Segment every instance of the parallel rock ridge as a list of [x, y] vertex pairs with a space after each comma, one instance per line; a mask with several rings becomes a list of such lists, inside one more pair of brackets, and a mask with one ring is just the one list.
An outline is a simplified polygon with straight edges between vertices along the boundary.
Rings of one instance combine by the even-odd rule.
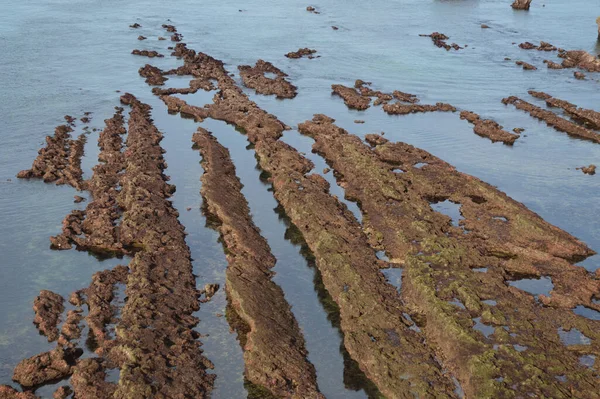
[[[133, 95], [127, 94], [120, 98], [123, 103], [131, 106], [126, 151], [120, 152], [124, 130], [121, 109], [106, 122], [107, 126], [100, 135], [100, 164], [94, 168], [94, 174], [87, 186], [94, 197], [85, 212], [66, 217], [66, 239], [87, 250], [114, 252], [115, 248], [127, 248], [126, 253], [135, 255], [128, 267], [122, 266], [94, 274], [90, 287], [73, 293], [69, 300], [77, 309], [69, 311], [58, 338], [57, 348], [21, 361], [15, 369], [13, 379], [24, 387], [31, 388], [70, 376], [75, 397], [92, 398], [209, 397], [215, 376], [206, 373], [213, 365], [203, 356], [198, 334], [194, 329], [199, 320], [192, 314], [199, 309], [201, 292], [197, 289], [183, 227], [178, 220], [178, 214], [168, 199], [175, 188], [167, 183], [168, 177], [163, 174], [166, 165], [160, 143], [162, 135], [152, 123], [149, 106], [139, 102]], [[58, 315], [63, 312], [62, 297], [43, 291], [35, 303], [36, 321], [51, 340], [56, 338]], [[81, 335], [82, 308], [85, 303], [90, 310], [85, 318], [89, 329], [88, 346], [93, 345], [97, 357], [78, 360], [83, 351], [76, 346]], [[117, 284], [125, 284], [127, 300], [118, 317], [114, 302]], [[120, 369], [119, 384], [106, 382], [108, 369]], [[2, 386], [2, 390], [13, 397], [31, 397]], [[108, 328], [108, 324], [116, 324], [116, 335]], [[55, 396], [65, 396], [62, 387], [55, 392]], [[122, 218], [117, 232], [116, 217]]]
[[528, 112], [533, 117], [546, 122], [550, 126], [559, 131], [564, 132], [571, 136], [597, 143], [600, 143], [600, 134], [563, 118], [548, 110], [543, 109], [537, 106], [527, 102], [515, 96], [511, 96], [501, 100], [505, 105], [512, 104], [518, 109]]
[[206, 130], [199, 128], [193, 139], [203, 158], [202, 195], [204, 199], [205, 211], [221, 223], [217, 228], [227, 249], [226, 255], [229, 263], [226, 273], [226, 286], [230, 308], [236, 315], [227, 314], [229, 319], [240, 317], [249, 331], [237, 331], [244, 351], [247, 379], [254, 384], [262, 386], [279, 398], [324, 398], [318, 391], [314, 366], [308, 361], [303, 337], [281, 289], [271, 279], [273, 273], [270, 269], [275, 265], [275, 260], [266, 241], [261, 235], [251, 219], [249, 207], [241, 191], [242, 186], [235, 174], [235, 169], [228, 151]]
[[[348, 198], [359, 203], [363, 214], [363, 227], [373, 245], [385, 251], [396, 262], [403, 264], [402, 300], [408, 309], [419, 316], [427, 341], [456, 377], [468, 397], [510, 397], [516, 391], [524, 395], [552, 397], [598, 397], [600, 383], [594, 371], [580, 363], [580, 356], [595, 354], [600, 340], [600, 322], [575, 315], [570, 308], [580, 305], [599, 310], [600, 306], [591, 299], [600, 297], [600, 282], [583, 269], [569, 263], [595, 253], [580, 241], [544, 221], [540, 217], [492, 187], [472, 177], [459, 173], [446, 163], [426, 152], [406, 144], [383, 142], [372, 150], [355, 136], [334, 125], [332, 119], [317, 115], [312, 121], [301, 124], [299, 130], [315, 139], [314, 150], [323, 155], [334, 170]], [[538, 278], [552, 278], [554, 287], [549, 296], [539, 295], [535, 298], [526, 292], [509, 286], [509, 281], [525, 277]], [[464, 220], [454, 226], [447, 216], [433, 211], [430, 204], [446, 200], [459, 204]], [[582, 332], [588, 345], [565, 345], [561, 340], [561, 331]], [[421, 167], [414, 167], [418, 163], [426, 163]]]
[[214, 97], [214, 103], [203, 108], [190, 106], [183, 100], [168, 96], [160, 97], [174, 114], [181, 111], [192, 114], [197, 121], [209, 117], [231, 123], [244, 130], [248, 138], [255, 146], [261, 167], [271, 175], [276, 198], [303, 235], [314, 254], [326, 288], [339, 307], [345, 348], [364, 373], [372, 380], [383, 394], [391, 398], [422, 396], [454, 397], [454, 386], [450, 378], [435, 359], [433, 351], [424, 342], [422, 335], [410, 327], [414, 325], [406, 313], [396, 290], [388, 284], [379, 269], [385, 266], [376, 257], [354, 216], [334, 197], [328, 193], [326, 182], [317, 175], [305, 176], [313, 167], [311, 162], [290, 146], [279, 140], [286, 125], [262, 110], [245, 95], [228, 75], [221, 63], [206, 55], [197, 56], [193, 50], [187, 50], [186, 62], [218, 80], [220, 92]]

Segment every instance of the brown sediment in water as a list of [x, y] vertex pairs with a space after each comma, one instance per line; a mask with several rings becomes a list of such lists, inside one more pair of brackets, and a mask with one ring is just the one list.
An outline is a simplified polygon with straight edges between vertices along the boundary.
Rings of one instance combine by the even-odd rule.
[[528, 112], [533, 117], [546, 122], [546, 124], [559, 131], [564, 132], [571, 136], [597, 143], [600, 143], [600, 134], [563, 118], [548, 110], [543, 109], [525, 101], [515, 96], [511, 96], [501, 100], [505, 105], [512, 104], [518, 109]]
[[435, 32], [431, 33], [433, 34], [421, 34], [418, 36], [425, 37], [430, 37], [435, 46], [446, 49], [448, 52], [450, 49], [459, 50], [464, 48], [455, 43], [447, 44], [446, 40], [450, 38], [443, 33]]
[[64, 298], [60, 295], [48, 290], [42, 290], [39, 295], [35, 298], [33, 308], [35, 314], [34, 323], [40, 332], [42, 334], [46, 336], [49, 342], [55, 341], [59, 336], [58, 324], [60, 317], [64, 310]]
[[152, 50], [144, 50], [134, 49], [131, 54], [141, 56], [152, 58], [156, 57], [161, 58], [165, 56], [161, 54], [156, 51]]
[[514, 143], [519, 137], [518, 135], [512, 134], [505, 130], [503, 130], [503, 127], [496, 122], [488, 119], [481, 119], [478, 114], [468, 111], [462, 111], [460, 114], [460, 118], [466, 120], [474, 125], [473, 130], [479, 136], [488, 138], [493, 142], [502, 142], [508, 145], [513, 145]]
[[530, 5], [532, 1], [533, 0], [515, 0], [511, 5], [511, 6], [513, 9], [524, 10], [528, 10], [530, 9]]
[[347, 107], [351, 109], [364, 110], [370, 107], [371, 98], [367, 96], [363, 96], [357, 89], [349, 87], [344, 86], [340, 84], [334, 84], [331, 86], [332, 90], [332, 94], [335, 94], [342, 98]]
[[[247, 65], [237, 66], [244, 86], [254, 89], [256, 93], [267, 95], [276, 95], [277, 98], [284, 99], [289, 99], [294, 98], [297, 94], [297, 87], [291, 84], [286, 78], [288, 75], [272, 64], [259, 59], [254, 67]], [[277, 77], [271, 78], [265, 76], [265, 73], [273, 73]]]
[[284, 55], [288, 58], [295, 59], [306, 57], [310, 59], [316, 58], [320, 56], [318, 56], [313, 55], [317, 53], [317, 50], [306, 48], [300, 48], [299, 50], [294, 52], [290, 52]]
[[[587, 397], [590, 392], [597, 392], [600, 384], [593, 371], [580, 364], [579, 355], [597, 353], [600, 322], [574, 315], [570, 308], [581, 305], [597, 309], [591, 298], [599, 293], [600, 285], [583, 268], [574, 266], [569, 262], [593, 254], [592, 250], [565, 232], [543, 221], [540, 217], [496, 189], [470, 176], [458, 172], [448, 164], [424, 151], [403, 143], [385, 143], [371, 149], [355, 136], [334, 125], [332, 120], [317, 115], [313, 121], [300, 124], [299, 131], [316, 139], [314, 150], [325, 157], [345, 191], [347, 198], [358, 203], [363, 214], [363, 227], [373, 245], [385, 251], [394, 261], [403, 264], [402, 301], [420, 320], [429, 345], [458, 380], [467, 397], [505, 397], [515, 393], [551, 397]], [[549, 296], [538, 295], [543, 307], [529, 294], [508, 285], [507, 281], [525, 277], [551, 276], [554, 287]], [[433, 211], [429, 203], [449, 200], [461, 205], [460, 211], [465, 220], [453, 227], [448, 217]], [[578, 329], [593, 342], [589, 345], [566, 346], [560, 340], [559, 327], [566, 331]], [[475, 323], [488, 326], [489, 332], [485, 336], [475, 328]], [[450, 303], [456, 300], [465, 305], [460, 308]], [[567, 376], [564, 383], [555, 377]], [[427, 163], [422, 167], [413, 166], [419, 163]]]
[[247, 327], [247, 331], [237, 331], [243, 348], [246, 367], [245, 376], [251, 383], [262, 386], [277, 397], [296, 398], [324, 398], [318, 391], [314, 366], [306, 359], [307, 353], [302, 334], [280, 287], [271, 280], [275, 260], [265, 239], [261, 236], [250, 215], [250, 209], [241, 191], [242, 186], [235, 173], [235, 168], [228, 152], [207, 130], [199, 128], [193, 137], [193, 141], [202, 154], [204, 171], [201, 192], [205, 206], [205, 212], [220, 222], [216, 228], [220, 232], [229, 265], [226, 272], [226, 286], [229, 304]]
[[70, 126], [64, 125], [56, 127], [54, 136], [46, 136], [46, 146], [39, 150], [38, 155], [33, 162], [31, 169], [21, 171], [17, 175], [18, 178], [41, 178], [45, 182], [53, 182], [58, 185], [66, 184], [70, 185], [78, 190], [84, 189], [83, 174], [81, 167], [81, 158], [83, 154], [86, 137], [83, 133], [77, 139], [73, 140], [70, 134], [73, 130]]
[[548, 106], [552, 107], [561, 108], [574, 120], [588, 127], [598, 130], [600, 130], [600, 112], [589, 109], [580, 108], [576, 105], [566, 101], [553, 97], [546, 93], [531, 90], [527, 92], [534, 97], [544, 100]]

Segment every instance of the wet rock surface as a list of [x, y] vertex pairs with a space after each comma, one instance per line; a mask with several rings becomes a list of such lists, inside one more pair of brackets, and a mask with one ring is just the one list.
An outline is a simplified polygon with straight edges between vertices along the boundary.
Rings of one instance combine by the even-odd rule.
[[21, 361], [15, 368], [13, 376], [13, 380], [24, 387], [35, 387], [40, 385], [46, 383], [65, 378], [72, 373], [72, 367], [75, 365], [76, 359], [82, 355], [83, 351], [77, 348], [64, 348], [60, 346], [48, 352], [43, 353]]
[[34, 301], [33, 309], [35, 313], [34, 323], [40, 332], [48, 338], [48, 342], [55, 341], [59, 337], [58, 323], [61, 315], [64, 310], [64, 298], [56, 293], [46, 290], [42, 290], [39, 295]]
[[553, 97], [546, 93], [531, 90], [527, 92], [534, 97], [544, 100], [549, 107], [561, 108], [575, 121], [582, 124], [587, 127], [598, 130], [600, 130], [600, 112], [589, 109], [580, 108], [576, 105], [566, 101]]
[[[297, 88], [286, 79], [289, 76], [269, 62], [258, 60], [255, 66], [245, 65], [238, 66], [243, 84], [247, 87], [254, 89], [256, 93], [267, 95], [274, 95], [278, 98], [282, 99], [286, 98], [289, 99], [294, 98], [297, 94]], [[266, 73], [276, 74], [275, 78], [266, 77]]]
[[535, 49], [539, 51], [558, 51], [557, 47], [547, 42], [541, 41], [539, 46], [534, 44], [530, 42], [524, 42], [518, 45], [522, 49], [528, 50]]
[[583, 50], [574, 50], [568, 51], [559, 52], [558, 56], [563, 59], [562, 63], [561, 65], [565, 68], [572, 68], [576, 67], [585, 70], [589, 72], [600, 72], [600, 59], [589, 53]]
[[151, 58], [157, 57], [161, 58], [165, 56], [161, 54], [156, 51], [152, 50], [142, 50], [134, 49], [131, 54], [136, 55], [143, 56]]
[[20, 392], [13, 388], [7, 385], [0, 385], [0, 399], [38, 399], [38, 396], [28, 391]]
[[435, 32], [430, 34], [421, 34], [418, 36], [426, 37], [430, 37], [432, 41], [436, 47], [443, 48], [448, 51], [452, 49], [457, 50], [464, 49], [455, 43], [449, 44], [446, 41], [450, 38], [443, 33]]
[[271, 269], [275, 264], [275, 260], [265, 239], [261, 236], [250, 215], [250, 210], [241, 190], [242, 186], [235, 173], [235, 168], [226, 149], [206, 130], [199, 128], [193, 137], [193, 142], [202, 154], [204, 170], [201, 193], [204, 199], [205, 212], [219, 221], [218, 230], [227, 249], [226, 255], [229, 265], [226, 272], [226, 284], [229, 307], [247, 328], [238, 330], [238, 337], [243, 348], [246, 367], [245, 376], [252, 383], [263, 387], [277, 397], [306, 398], [322, 398], [317, 386], [314, 366], [306, 359], [307, 353], [302, 335], [281, 289], [271, 279], [273, 273]]
[[145, 66], [139, 69], [140, 76], [144, 77], [147, 84], [154, 85], [163, 85], [168, 78], [164, 77], [161, 70], [159, 68], [146, 64]]
[[[314, 150], [324, 156], [335, 171], [348, 199], [359, 202], [363, 218], [363, 227], [372, 245], [382, 250], [403, 267], [402, 299], [407, 308], [423, 317], [420, 326], [437, 356], [458, 380], [467, 397], [500, 397], [514, 393], [515, 386], [520, 394], [536, 396], [588, 395], [599, 384], [592, 371], [579, 363], [579, 355], [574, 348], [564, 345], [555, 326], [568, 330], [576, 328], [596, 343], [600, 336], [595, 330], [597, 321], [574, 315], [570, 309], [578, 303], [594, 306], [589, 299], [598, 293], [599, 283], [582, 268], [569, 263], [594, 253], [583, 243], [553, 226], [491, 186], [459, 172], [433, 155], [404, 143], [385, 143], [370, 149], [357, 137], [336, 126], [329, 120], [317, 116], [313, 121], [300, 124], [299, 131], [315, 139]], [[536, 299], [528, 293], [508, 286], [506, 281], [524, 276], [551, 276], [554, 287], [549, 296], [539, 295], [539, 300], [548, 306], [540, 307]], [[455, 226], [446, 215], [433, 211], [430, 203], [448, 200], [460, 205], [460, 212], [464, 218]], [[485, 336], [475, 327], [474, 318], [491, 327]], [[593, 343], [583, 349], [587, 354], [595, 351]], [[464, 305], [460, 308], [451, 304], [456, 298]], [[556, 379], [556, 375], [571, 376], [562, 382]], [[518, 352], [512, 345], [520, 345], [528, 350]], [[485, 273], [476, 271], [484, 265]], [[394, 173], [399, 167], [405, 173]], [[492, 305], [484, 301], [494, 298]]]
[[586, 140], [592, 141], [596, 143], [600, 143], [600, 134], [561, 117], [550, 111], [543, 109], [525, 101], [515, 96], [511, 96], [501, 100], [505, 105], [512, 104], [518, 109], [528, 112], [533, 117], [546, 122], [550, 126], [559, 131], [564, 132], [571, 136]]
[[512, 145], [519, 137], [518, 135], [514, 135], [503, 129], [503, 127], [496, 122], [488, 119], [481, 119], [479, 115], [475, 113], [467, 111], [462, 111], [460, 114], [460, 118], [466, 120], [474, 125], [473, 131], [479, 136], [488, 138], [493, 142], [502, 142], [508, 145]]
[[536, 69], [538, 68], [533, 65], [523, 61], [521, 61], [520, 60], [515, 62], [516, 65], [521, 66], [525, 70], [538, 70]]
[[348, 108], [353, 109], [360, 110], [364, 110], [370, 107], [371, 99], [366, 96], [362, 96], [358, 90], [354, 88], [348, 87], [338, 84], [332, 84], [332, 93], [337, 95], [341, 97]]
[[528, 10], [530, 9], [530, 5], [532, 1], [533, 0], [515, 0], [511, 5], [511, 6], [513, 9], [522, 10]]
[[596, 165], [590, 164], [589, 166], [585, 167], [576, 168], [580, 170], [585, 174], [591, 175], [595, 175], [596, 171]]
[[288, 58], [295, 59], [296, 59], [305, 57], [311, 59], [319, 57], [320, 56], [318, 56], [313, 55], [317, 53], [317, 50], [306, 48], [300, 48], [299, 50], [294, 52], [290, 52], [284, 55]]
[[34, 161], [31, 169], [22, 171], [17, 174], [18, 178], [26, 179], [35, 178], [41, 178], [45, 182], [53, 182], [58, 185], [67, 184], [79, 190], [84, 189], [83, 174], [81, 167], [81, 158], [83, 154], [86, 136], [82, 134], [77, 139], [73, 140], [70, 134], [73, 130], [71, 126], [65, 125], [56, 127], [54, 136], [46, 136], [46, 146], [39, 150], [37, 158]]

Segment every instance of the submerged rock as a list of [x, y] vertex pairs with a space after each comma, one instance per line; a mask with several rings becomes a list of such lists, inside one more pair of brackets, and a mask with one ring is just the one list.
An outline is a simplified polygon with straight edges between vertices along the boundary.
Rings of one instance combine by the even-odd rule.
[[515, 0], [511, 5], [512, 8], [515, 9], [524, 10], [528, 10], [530, 9], [530, 5], [532, 1], [533, 0]]

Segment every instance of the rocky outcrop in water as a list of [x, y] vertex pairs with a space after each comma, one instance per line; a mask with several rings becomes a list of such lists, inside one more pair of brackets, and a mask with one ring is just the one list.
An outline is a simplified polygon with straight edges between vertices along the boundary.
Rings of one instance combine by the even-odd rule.
[[571, 136], [586, 140], [592, 141], [596, 143], [600, 143], [600, 134], [563, 118], [550, 111], [543, 109], [514, 96], [509, 96], [501, 101], [506, 105], [511, 104], [517, 108], [527, 112], [533, 117], [546, 122], [550, 126], [559, 131], [564, 132]]
[[433, 34], [421, 34], [418, 36], [426, 37], [430, 37], [435, 46], [440, 47], [438, 48], [443, 48], [448, 51], [452, 49], [457, 50], [464, 49], [455, 43], [449, 44], [446, 41], [450, 38], [443, 33], [435, 32], [431, 33]]
[[131, 54], [136, 55], [143, 56], [151, 58], [157, 57], [161, 58], [165, 56], [161, 54], [156, 51], [152, 50], [151, 51], [147, 50], [142, 50], [134, 49]]
[[246, 367], [245, 376], [249, 381], [266, 389], [277, 397], [302, 398], [324, 398], [318, 391], [314, 366], [306, 359], [307, 353], [301, 332], [280, 287], [271, 280], [273, 273], [271, 269], [275, 264], [275, 260], [265, 239], [261, 236], [250, 215], [250, 209], [241, 191], [242, 186], [235, 173], [235, 168], [227, 150], [206, 130], [199, 128], [193, 137], [194, 144], [200, 150], [203, 160], [202, 193], [206, 213], [220, 222], [217, 227], [227, 251], [226, 255], [229, 265], [226, 272], [226, 285], [229, 305], [228, 318], [232, 327], [238, 331], [238, 338], [243, 349]]
[[300, 48], [299, 50], [294, 52], [290, 52], [284, 55], [288, 58], [295, 59], [296, 59], [304, 57], [311, 59], [319, 57], [320, 56], [313, 55], [317, 53], [317, 51], [313, 49], [305, 48]]
[[584, 166], [576, 169], [583, 171], [582, 172], [585, 174], [591, 175], [595, 175], [596, 171], [596, 165], [590, 164], [590, 165], [586, 167]]
[[508, 145], [513, 145], [514, 143], [519, 137], [518, 135], [514, 135], [503, 129], [503, 127], [496, 122], [488, 119], [481, 119], [479, 115], [475, 113], [467, 111], [462, 111], [460, 114], [460, 119], [464, 119], [473, 124], [474, 126], [473, 130], [479, 136], [488, 138], [493, 142], [502, 142]]
[[515, 0], [511, 5], [511, 6], [513, 9], [522, 10], [528, 10], [530, 9], [530, 5], [532, 1], [533, 0]]
[[[257, 93], [267, 95], [276, 95], [277, 98], [284, 99], [289, 99], [294, 98], [297, 94], [297, 88], [286, 79], [289, 76], [269, 62], [258, 60], [255, 66], [245, 65], [238, 66], [243, 83], [247, 87], [254, 89]], [[272, 78], [266, 76], [267, 73], [275, 74], [276, 76]]]

